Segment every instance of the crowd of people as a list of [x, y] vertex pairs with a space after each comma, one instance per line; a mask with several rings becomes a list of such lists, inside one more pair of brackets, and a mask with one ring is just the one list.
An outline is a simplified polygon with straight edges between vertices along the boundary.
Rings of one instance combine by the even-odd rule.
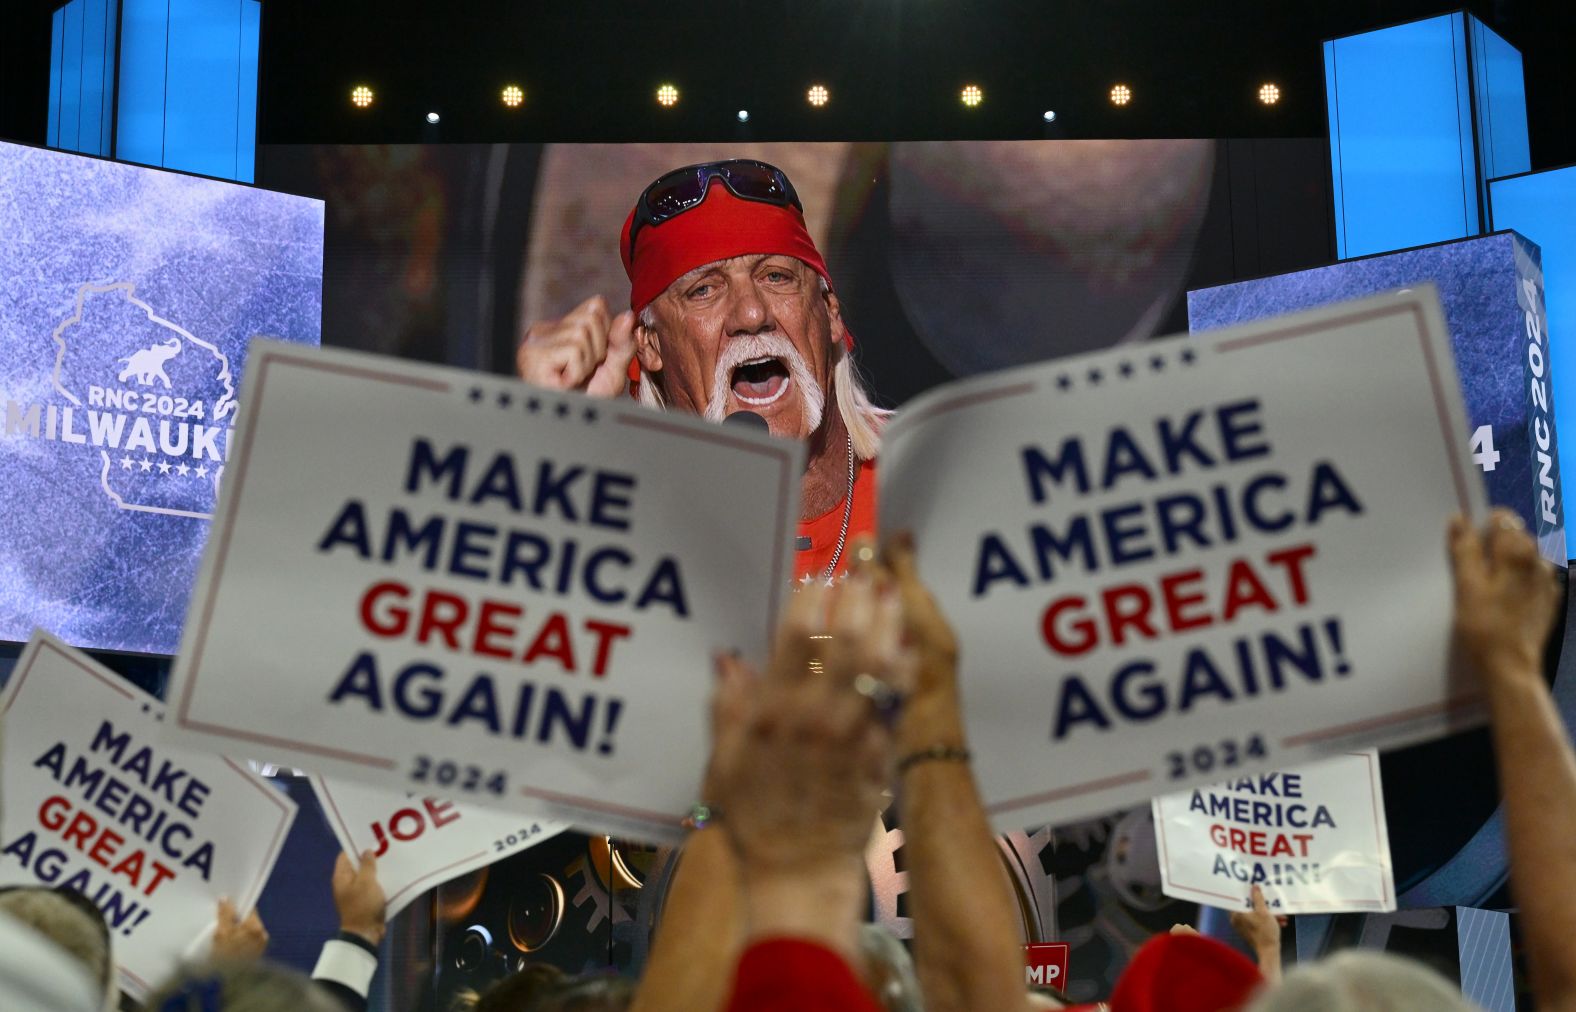
[[[1070, 1007], [1064, 995], [1025, 984], [1020, 918], [976, 784], [957, 674], [958, 641], [916, 569], [913, 543], [900, 531], [875, 542], [875, 463], [884, 416], [859, 382], [836, 294], [786, 176], [758, 162], [722, 162], [670, 172], [640, 196], [620, 243], [632, 288], [629, 311], [614, 315], [600, 298], [524, 331], [518, 369], [528, 382], [615, 397], [635, 386], [646, 404], [719, 419], [748, 410], [776, 436], [804, 440], [809, 450], [800, 511], [798, 577], [764, 668], [731, 653], [716, 658], [711, 751], [686, 841], [641, 978], [569, 977], [547, 966], [530, 966], [468, 1001], [475, 1012], [844, 1012], [991, 1012]], [[1561, 600], [1555, 577], [1514, 514], [1498, 510], [1481, 529], [1459, 518], [1449, 530], [1460, 660], [1478, 682], [1491, 716], [1524, 949], [1540, 1008], [1576, 1008], [1576, 758], [1543, 677], [1544, 647]], [[1471, 1007], [1451, 984], [1421, 965], [1374, 953], [1347, 953], [1282, 972], [1279, 922], [1260, 893], [1231, 922], [1257, 960], [1181, 926], [1144, 944], [1099, 1007], [1115, 1012], [1446, 1009]], [[328, 941], [310, 979], [267, 962], [265, 925], [221, 902], [210, 960], [188, 965], [143, 1003], [150, 1012], [326, 1012], [364, 1009], [386, 926], [375, 857], [342, 855], [329, 878], [342, 932]], [[77, 895], [31, 886], [0, 892], [0, 1010], [91, 1012], [117, 1003], [114, 940], [95, 907]], [[895, 800], [902, 809], [912, 948], [867, 922], [866, 851], [875, 816]]]
[[[471, 1000], [474, 1012], [693, 1012], [1026, 1010], [1070, 1007], [1054, 992], [1026, 988], [1017, 912], [972, 775], [956, 676], [956, 640], [915, 570], [911, 546], [899, 536], [878, 553], [868, 542], [853, 546], [851, 573], [836, 585], [808, 584], [791, 597], [764, 670], [730, 654], [717, 658], [712, 751], [703, 789], [710, 817], [691, 831], [647, 965], [639, 981], [604, 975], [570, 977], [548, 966], [529, 966]], [[1498, 510], [1482, 530], [1458, 519], [1451, 527], [1458, 646], [1489, 705], [1525, 952], [1539, 1008], [1576, 1008], [1576, 915], [1567, 901], [1576, 880], [1576, 758], [1543, 677], [1544, 648], [1559, 602], [1558, 584], [1517, 517]], [[1139, 949], [1102, 1006], [1115, 1012], [1471, 1009], [1454, 985], [1420, 963], [1358, 950], [1294, 967], [1282, 980], [1279, 920], [1256, 892], [1253, 910], [1234, 913], [1231, 922], [1258, 960], [1181, 925]], [[146, 999], [148, 1012], [359, 1012], [364, 1009], [385, 927], [376, 857], [339, 858], [329, 880], [342, 931], [326, 942], [311, 979], [265, 961], [268, 933], [254, 911], [243, 917], [221, 900], [210, 959], [187, 967]], [[77, 893], [17, 886], [0, 893], [0, 1008], [89, 1012], [114, 1008], [118, 998], [112, 936], [98, 910]], [[868, 922], [864, 853], [874, 817], [895, 796], [903, 807], [914, 930], [912, 952]]]

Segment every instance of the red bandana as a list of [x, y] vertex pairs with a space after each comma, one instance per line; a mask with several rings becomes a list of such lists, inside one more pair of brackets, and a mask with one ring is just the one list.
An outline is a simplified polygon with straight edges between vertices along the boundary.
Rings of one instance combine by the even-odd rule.
[[684, 273], [712, 262], [751, 254], [780, 254], [798, 258], [831, 284], [828, 269], [808, 232], [801, 212], [796, 208], [737, 198], [720, 180], [713, 180], [704, 202], [658, 225], [645, 225], [638, 231], [636, 248], [631, 252], [628, 239], [634, 216], [633, 210], [623, 226], [620, 249], [623, 264], [631, 283], [630, 307], [638, 313]]

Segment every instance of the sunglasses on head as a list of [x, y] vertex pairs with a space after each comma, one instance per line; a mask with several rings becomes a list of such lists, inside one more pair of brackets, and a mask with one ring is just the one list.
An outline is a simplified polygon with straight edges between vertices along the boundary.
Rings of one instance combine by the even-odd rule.
[[648, 186], [638, 198], [629, 237], [629, 251], [633, 253], [636, 235], [642, 227], [659, 225], [701, 204], [713, 180], [720, 180], [736, 198], [785, 207], [791, 205], [802, 213], [803, 207], [791, 183], [781, 170], [764, 162], [744, 159], [736, 159], [688, 166], [666, 173]]

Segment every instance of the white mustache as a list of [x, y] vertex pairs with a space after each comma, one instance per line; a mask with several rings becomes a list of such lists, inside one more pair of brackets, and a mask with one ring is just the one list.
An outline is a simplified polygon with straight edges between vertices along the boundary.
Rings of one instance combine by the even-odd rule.
[[800, 398], [807, 432], [819, 428], [824, 410], [824, 393], [814, 378], [806, 360], [790, 341], [779, 334], [749, 334], [735, 339], [723, 348], [715, 368], [712, 389], [705, 410], [705, 417], [714, 422], [721, 422], [726, 414], [727, 398], [734, 370], [743, 363], [764, 358], [776, 358], [784, 363]]

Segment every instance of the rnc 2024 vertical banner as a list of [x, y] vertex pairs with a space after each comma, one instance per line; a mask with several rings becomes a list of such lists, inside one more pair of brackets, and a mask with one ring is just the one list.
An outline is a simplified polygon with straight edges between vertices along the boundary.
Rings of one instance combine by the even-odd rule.
[[1465, 421], [1447, 334], [1432, 287], [1226, 330], [1205, 338], [1154, 342], [978, 378], [931, 392], [900, 413], [884, 438], [881, 501], [883, 530], [913, 530], [920, 570], [958, 631], [965, 710], [984, 801], [1002, 829], [1072, 820], [1250, 769], [1285, 766], [1354, 746], [1418, 741], [1481, 718], [1478, 691], [1450, 673], [1451, 581], [1444, 544], [1448, 518], [1481, 513], [1484, 494], [1462, 439]]

